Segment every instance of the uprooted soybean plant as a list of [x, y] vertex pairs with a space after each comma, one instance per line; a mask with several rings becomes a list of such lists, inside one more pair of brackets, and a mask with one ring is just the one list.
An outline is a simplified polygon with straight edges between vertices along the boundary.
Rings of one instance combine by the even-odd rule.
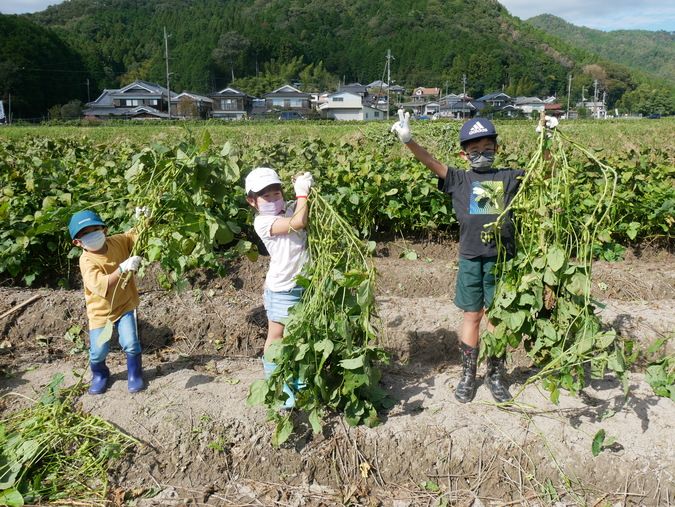
[[[482, 341], [481, 357], [492, 355], [501, 356], [511, 347], [515, 349], [522, 343], [529, 357], [540, 370], [527, 383], [541, 380], [552, 401], [557, 403], [561, 388], [577, 393], [584, 387], [588, 370], [593, 378], [602, 378], [607, 368], [618, 375], [627, 387], [626, 379], [631, 342], [622, 342], [614, 330], [604, 330], [595, 311], [599, 303], [591, 298], [591, 269], [598, 235], [612, 218], [612, 206], [617, 184], [617, 173], [612, 167], [598, 159], [592, 151], [573, 141], [558, 129], [541, 134], [538, 148], [527, 167], [518, 193], [484, 233], [490, 235], [503, 226], [505, 218], [512, 216], [515, 228], [516, 256], [508, 259], [505, 250], [500, 244], [500, 258], [496, 268], [498, 280], [493, 304], [487, 314], [496, 329], [486, 333]], [[569, 159], [571, 150], [588, 160], [583, 164], [570, 164]], [[592, 181], [592, 191], [580, 194], [581, 182]]]
[[[378, 424], [378, 410], [391, 406], [391, 401], [379, 386], [381, 375], [378, 363], [388, 360], [385, 352], [376, 346], [377, 331], [373, 325], [377, 316], [375, 310], [375, 270], [370, 258], [375, 245], [360, 240], [350, 225], [319, 192], [312, 192], [308, 237], [309, 261], [296, 282], [306, 289], [302, 299], [291, 311], [281, 343], [271, 345], [265, 358], [279, 365], [269, 380], [258, 380], [251, 387], [248, 400], [251, 404], [264, 403], [268, 408], [269, 417], [277, 423], [272, 440], [275, 445], [283, 443], [293, 431], [292, 411], [280, 412], [279, 408], [285, 402], [284, 384], [296, 389], [296, 407], [309, 414], [309, 421], [315, 434], [321, 432], [321, 420], [326, 408], [343, 412], [348, 423], [354, 425], [365, 423], [368, 427]], [[298, 383], [293, 379], [300, 379], [302, 387], [298, 389]]]

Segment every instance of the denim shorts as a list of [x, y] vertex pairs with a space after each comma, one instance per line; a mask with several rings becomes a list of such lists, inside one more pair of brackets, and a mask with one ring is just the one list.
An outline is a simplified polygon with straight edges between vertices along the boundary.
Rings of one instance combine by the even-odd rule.
[[296, 286], [288, 291], [272, 291], [268, 289], [264, 289], [264, 305], [267, 315], [268, 320], [284, 324], [288, 316], [288, 312], [290, 308], [301, 300], [304, 288]]
[[476, 312], [491, 306], [494, 295], [496, 280], [494, 268], [498, 257], [478, 257], [471, 259], [459, 258], [459, 270], [457, 276], [455, 302], [456, 306], [465, 311]]

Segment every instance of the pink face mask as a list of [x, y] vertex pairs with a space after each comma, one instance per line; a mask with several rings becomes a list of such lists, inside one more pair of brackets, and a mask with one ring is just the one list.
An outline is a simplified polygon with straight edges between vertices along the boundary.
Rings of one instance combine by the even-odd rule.
[[275, 216], [280, 214], [283, 210], [284, 204], [283, 198], [275, 201], [269, 202], [258, 202], [258, 210], [261, 215], [271, 215]]

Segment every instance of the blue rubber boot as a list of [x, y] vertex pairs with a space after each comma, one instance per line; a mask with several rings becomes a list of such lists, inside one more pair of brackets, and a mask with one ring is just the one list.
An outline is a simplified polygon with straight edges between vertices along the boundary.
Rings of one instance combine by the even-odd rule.
[[128, 391], [131, 393], [135, 393], [144, 389], [143, 373], [142, 368], [142, 355], [140, 354], [133, 355], [126, 353], [127, 360], [128, 380]]
[[89, 394], [96, 395], [105, 393], [107, 389], [107, 385], [110, 374], [110, 372], [104, 361], [96, 363], [90, 363], [90, 367], [92, 372], [92, 378], [89, 390]]
[[[293, 392], [285, 382], [283, 386], [283, 391], [287, 396], [286, 400], [282, 406], [283, 409], [291, 409], [295, 407], [295, 396]], [[269, 379], [278, 366], [275, 363], [269, 362], [264, 359], [262, 359], [263, 365], [264, 377], [266, 380]]]

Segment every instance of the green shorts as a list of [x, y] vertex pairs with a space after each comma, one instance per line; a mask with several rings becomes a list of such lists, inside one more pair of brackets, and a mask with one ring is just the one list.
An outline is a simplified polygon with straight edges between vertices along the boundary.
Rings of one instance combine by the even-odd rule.
[[494, 269], [497, 257], [479, 257], [471, 259], [460, 258], [459, 259], [459, 269], [457, 277], [455, 301], [456, 306], [465, 311], [476, 312], [491, 305], [494, 296], [496, 280]]

